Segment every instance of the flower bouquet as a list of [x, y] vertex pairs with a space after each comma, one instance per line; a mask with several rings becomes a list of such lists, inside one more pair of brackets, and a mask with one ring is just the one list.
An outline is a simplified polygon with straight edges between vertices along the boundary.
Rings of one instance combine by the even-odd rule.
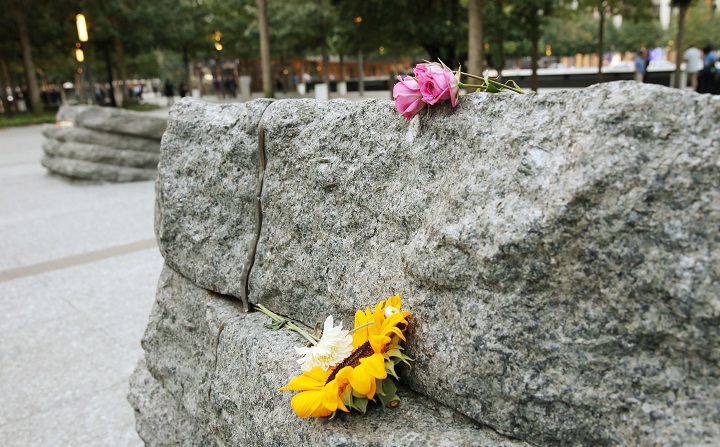
[[[425, 107], [449, 100], [453, 107], [457, 107], [459, 93], [461, 88], [494, 93], [505, 91], [510, 91], [522, 94], [524, 93], [513, 80], [503, 83], [486, 75], [482, 77], [462, 72], [459, 67], [457, 71], [451, 70], [441, 62], [437, 63], [426, 62], [418, 65], [414, 68], [414, 76], [398, 77], [398, 82], [393, 88], [393, 94], [396, 110], [409, 121], [412, 117]], [[460, 80], [463, 75], [479, 82], [473, 84], [464, 84]]]
[[396, 387], [391, 378], [399, 379], [394, 367], [401, 362], [408, 364], [412, 359], [403, 354], [401, 342], [405, 340], [404, 332], [408, 326], [407, 318], [412, 313], [401, 310], [401, 299], [399, 294], [375, 304], [374, 309], [358, 310], [355, 315], [355, 324], [352, 330], [342, 330], [342, 324], [335, 326], [332, 315], [326, 318], [321, 338], [307, 333], [288, 320], [273, 313], [259, 304], [256, 309], [271, 317], [275, 321], [270, 327], [277, 328], [284, 326], [301, 334], [310, 342], [310, 346], [296, 348], [302, 373], [279, 390], [301, 391], [291, 399], [291, 406], [298, 416], [304, 418], [310, 416], [317, 417], [334, 416], [337, 410], [348, 412], [352, 409], [365, 413], [369, 401], [378, 400], [384, 407], [396, 407], [399, 403]]

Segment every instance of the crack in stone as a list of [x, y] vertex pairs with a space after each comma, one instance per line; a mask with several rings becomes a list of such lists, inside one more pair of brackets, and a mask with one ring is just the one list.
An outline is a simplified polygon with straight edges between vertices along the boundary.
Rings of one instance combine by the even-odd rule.
[[249, 277], [254, 263], [262, 227], [262, 220], [263, 216], [262, 212], [261, 197], [264, 179], [266, 164], [265, 137], [265, 131], [263, 125], [265, 115], [275, 102], [271, 102], [264, 110], [260, 118], [258, 125], [258, 161], [259, 169], [256, 187], [255, 205], [256, 209], [255, 234], [252, 242], [245, 262], [241, 279], [241, 299], [245, 313], [249, 311], [250, 305], [248, 298], [249, 290]]

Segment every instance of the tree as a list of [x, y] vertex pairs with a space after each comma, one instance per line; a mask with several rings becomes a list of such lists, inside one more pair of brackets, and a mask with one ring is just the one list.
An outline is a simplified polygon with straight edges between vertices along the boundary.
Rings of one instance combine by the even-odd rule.
[[681, 64], [683, 57], [684, 47], [685, 21], [688, 8], [692, 0], [673, 0], [673, 5], [679, 7], [678, 22], [678, 30], [676, 42], [676, 64], [674, 80], [674, 88], [680, 88]]
[[468, 72], [474, 74], [481, 75], [484, 63], [483, 21], [483, 0], [469, 0], [468, 5]]
[[511, 8], [511, 16], [524, 31], [531, 44], [531, 64], [532, 72], [530, 84], [531, 89], [537, 91], [538, 87], [537, 68], [538, 70], [538, 51], [539, 41], [542, 34], [542, 29], [547, 20], [559, 5], [559, 0], [514, 0], [510, 2]]
[[21, 0], [13, 0], [12, 5], [13, 12], [17, 28], [19, 41], [21, 50], [30, 103], [30, 108], [34, 114], [40, 114], [43, 110], [36, 75], [35, 65], [32, 54], [32, 47], [30, 43], [30, 33], [26, 16], [26, 8], [29, 2]]
[[659, 20], [645, 20], [635, 21], [629, 20], [623, 21], [622, 25], [618, 28], [610, 28], [608, 34], [608, 44], [613, 46], [619, 51], [636, 51], [640, 48], [646, 47], [650, 48], [658, 46], [666, 39], [666, 35], [660, 24]]
[[637, 21], [637, 20], [649, 18], [651, 9], [653, 6], [652, 0], [580, 0], [579, 4], [581, 8], [594, 10], [599, 16], [597, 49], [598, 55], [598, 82], [602, 82], [603, 76], [602, 71], [603, 61], [603, 57], [605, 50], [605, 22], [607, 16], [620, 15], [625, 19]]
[[274, 91], [271, 72], [271, 64], [270, 53], [269, 34], [267, 20], [267, 0], [255, 0], [257, 8], [258, 24], [260, 43], [260, 48], [262, 71], [262, 82], [264, 94], [265, 97], [270, 98], [274, 97]]
[[555, 17], [549, 19], [544, 29], [543, 36], [543, 40], [546, 45], [551, 45], [553, 53], [562, 56], [571, 56], [580, 53], [591, 53], [596, 50], [597, 40], [597, 28], [594, 20], [591, 14], [575, 13], [570, 21], [567, 16]]

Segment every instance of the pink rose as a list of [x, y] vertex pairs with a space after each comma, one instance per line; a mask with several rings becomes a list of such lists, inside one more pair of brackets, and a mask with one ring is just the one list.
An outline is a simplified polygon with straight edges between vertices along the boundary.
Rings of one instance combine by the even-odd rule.
[[425, 74], [433, 72], [441, 72], [445, 69], [438, 63], [424, 63], [422, 64], [417, 64], [414, 70], [415, 76], [420, 76], [421, 74]]
[[403, 79], [398, 75], [398, 82], [393, 88], [393, 97], [395, 101], [396, 110], [403, 115], [406, 119], [408, 121], [425, 106], [425, 102], [423, 100], [423, 94], [420, 92], [420, 88], [417, 80], [413, 77], [407, 76]]
[[[426, 71], [418, 74], [418, 82], [423, 101], [428, 104], [433, 104], [450, 99], [453, 107], [458, 104], [457, 96], [459, 89], [456, 78], [450, 70], [443, 68], [439, 70], [434, 66], [427, 67], [426, 63]], [[418, 67], [415, 68], [417, 74]]]

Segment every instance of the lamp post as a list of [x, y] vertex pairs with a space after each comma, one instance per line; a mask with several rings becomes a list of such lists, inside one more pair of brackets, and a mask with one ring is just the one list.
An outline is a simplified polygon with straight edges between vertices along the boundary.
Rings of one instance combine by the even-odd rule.
[[80, 43], [76, 43], [75, 54], [76, 59], [79, 64], [79, 68], [77, 70], [78, 77], [76, 80], [79, 86], [78, 93], [80, 102], [87, 102], [86, 93], [85, 78], [86, 76], [84, 66], [85, 56]]
[[76, 44], [76, 58], [80, 63], [84, 63], [83, 76], [86, 77], [89, 85], [88, 90], [88, 102], [95, 103], [95, 97], [89, 61], [89, 51], [87, 55], [83, 50], [81, 43], [87, 43], [89, 40], [86, 19], [83, 14], [76, 14], [76, 26], [80, 43]]
[[[685, 21], [688, 8], [691, 0], [673, 0], [672, 5], [679, 7], [678, 26], [678, 30], [676, 42], [676, 64], [673, 88], [681, 88], [681, 65], [683, 59], [684, 49]], [[684, 84], [682, 88], [685, 88]]]

